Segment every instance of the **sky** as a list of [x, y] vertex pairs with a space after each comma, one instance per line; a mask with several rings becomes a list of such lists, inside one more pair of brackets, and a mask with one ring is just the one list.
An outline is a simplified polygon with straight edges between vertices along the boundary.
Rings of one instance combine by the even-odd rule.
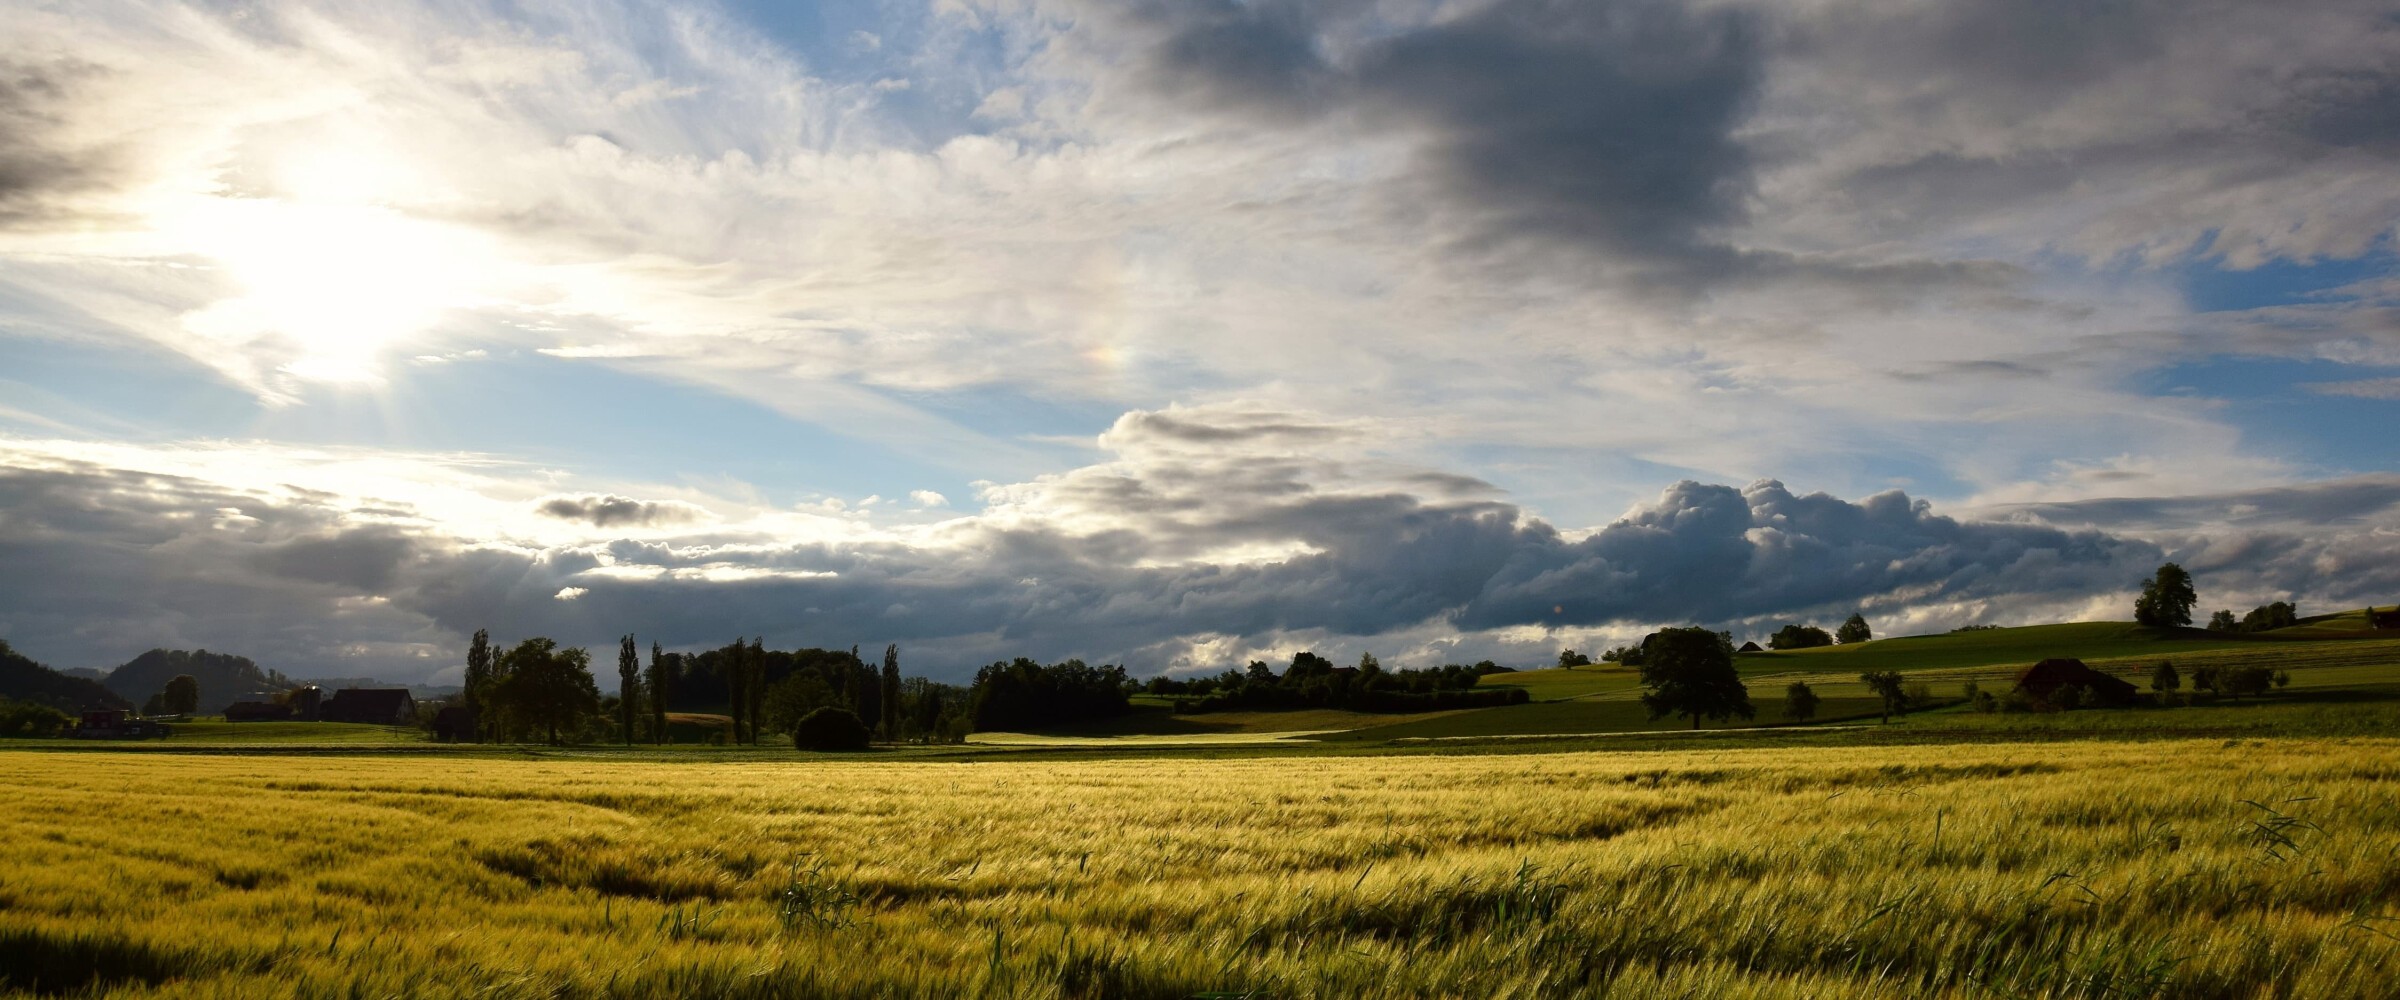
[[0, 639], [56, 667], [110, 667], [154, 646], [240, 652], [286, 674], [454, 682], [473, 630], [607, 649], [622, 633], [689, 650], [756, 635], [775, 647], [899, 644], [906, 672], [956, 680], [1011, 656], [1124, 663], [1134, 674], [1212, 672], [1303, 650], [1414, 667], [1491, 658], [1525, 667], [1695, 622], [1749, 636], [1863, 612], [1881, 635], [2127, 615], [2138, 581], [2168, 558], [2195, 571], [2204, 611], [2294, 599], [2305, 613], [2400, 600], [2400, 26], [2389, 2], [2046, 0], [940, 0], [840, 3], [0, 2], [0, 479]]

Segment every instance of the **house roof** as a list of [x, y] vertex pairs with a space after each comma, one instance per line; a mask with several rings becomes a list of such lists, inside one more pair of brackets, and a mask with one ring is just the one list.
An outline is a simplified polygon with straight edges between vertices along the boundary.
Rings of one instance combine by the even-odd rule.
[[381, 689], [346, 688], [336, 692], [328, 706], [329, 710], [338, 705], [339, 713], [349, 715], [372, 715], [378, 717], [395, 717], [415, 702], [409, 690], [397, 688]]

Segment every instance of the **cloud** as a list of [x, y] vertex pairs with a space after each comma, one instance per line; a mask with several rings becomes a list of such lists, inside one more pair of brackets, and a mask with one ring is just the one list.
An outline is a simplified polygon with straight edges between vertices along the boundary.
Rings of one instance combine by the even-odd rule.
[[936, 491], [919, 489], [910, 491], [908, 495], [911, 502], [919, 508], [928, 509], [947, 507], [949, 503], [947, 497]]
[[[1151, 435], [1148, 414], [1128, 414], [1105, 461], [1036, 480], [988, 488], [983, 510], [931, 524], [845, 520], [843, 534], [802, 534], [798, 514], [762, 509], [697, 530], [542, 540], [510, 531], [371, 513], [388, 508], [340, 490], [251, 486], [82, 464], [15, 465], [0, 476], [0, 554], [25, 570], [0, 592], [11, 642], [63, 663], [105, 663], [156, 644], [246, 651], [270, 665], [322, 663], [356, 647], [430, 652], [430, 664], [384, 653], [373, 669], [430, 672], [475, 628], [590, 645], [630, 630], [685, 648], [752, 633], [779, 643], [903, 642], [916, 669], [956, 679], [975, 664], [1015, 654], [1128, 662], [1139, 670], [1224, 667], [1208, 657], [1307, 645], [1393, 654], [1546, 656], [1539, 647], [1694, 622], [1755, 632], [1785, 620], [1828, 620], [1863, 608], [1879, 621], [1930, 627], [2117, 604], [2161, 558], [2187, 557], [2213, 594], [2266, 592], [2328, 600], [2399, 581], [2371, 560], [2394, 549], [2400, 488], [2382, 480], [2133, 508], [2124, 503], [2013, 509], [1984, 520], [1950, 517], [1896, 490], [1853, 501], [1764, 481], [1742, 488], [1682, 481], [1598, 528], [1569, 532], [1485, 493], [1460, 494], [1440, 472], [1376, 459], [1312, 414], [1276, 413], [1272, 423], [1321, 444], [1263, 461], [1240, 446], [1193, 448], [1212, 435]], [[2222, 511], [2272, 509], [2279, 521], [2250, 524], [2248, 550], [2193, 539], [2188, 524]], [[1171, 426], [1259, 427], [1264, 411], [1181, 409]], [[2343, 516], [2312, 535], [2288, 525]]]
[[543, 516], [588, 524], [597, 528], [673, 526], [707, 520], [713, 517], [705, 508], [677, 501], [643, 501], [612, 494], [578, 494], [545, 497], [535, 505], [535, 510]]
[[1171, 101], [1253, 111], [1268, 121], [1309, 122], [1354, 115], [1414, 138], [1425, 160], [1421, 179], [1467, 210], [1476, 242], [1540, 238], [1553, 245], [1586, 246], [1637, 261], [1721, 266], [1734, 255], [1711, 232], [1740, 218], [1751, 189], [1751, 155], [1733, 134], [1747, 114], [1763, 74], [1760, 19], [1748, 10], [1646, 0], [1600, 5], [1534, 0], [1501, 0], [1463, 14], [1361, 39], [1363, 13], [1359, 4], [1225, 3], [1136, 5], [1131, 19], [1148, 35], [1137, 76]]
[[2400, 399], [2400, 378], [2380, 378], [2330, 382], [2304, 383], [2306, 389], [2319, 394], [2372, 399], [2391, 400]]

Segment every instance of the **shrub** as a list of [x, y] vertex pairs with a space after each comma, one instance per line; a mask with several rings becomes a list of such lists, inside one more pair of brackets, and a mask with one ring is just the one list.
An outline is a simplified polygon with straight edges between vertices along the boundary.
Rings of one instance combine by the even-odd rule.
[[75, 721], [64, 713], [46, 705], [30, 702], [18, 702], [0, 698], [0, 737], [54, 737], [70, 728]]
[[1973, 692], [1970, 699], [1976, 711], [1982, 713], [1992, 713], [2001, 709], [2000, 700], [1989, 693], [1978, 690]]
[[2012, 713], [2032, 712], [2038, 710], [2041, 706], [2024, 691], [2020, 689], [2011, 691], [2001, 703], [2001, 711]]
[[2053, 707], [2064, 712], [2078, 709], [2088, 700], [2086, 691], [2079, 685], [2065, 684], [2054, 690], [2049, 699]]
[[796, 749], [825, 752], [858, 751], [868, 749], [870, 736], [866, 725], [851, 710], [834, 707], [822, 707], [802, 718], [794, 728], [793, 736]]

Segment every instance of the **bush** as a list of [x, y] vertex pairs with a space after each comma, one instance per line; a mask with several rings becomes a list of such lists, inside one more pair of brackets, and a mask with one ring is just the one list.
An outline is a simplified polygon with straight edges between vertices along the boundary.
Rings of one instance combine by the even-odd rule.
[[825, 752], [859, 751], [868, 749], [870, 736], [867, 726], [852, 712], [845, 708], [823, 707], [813, 711], [801, 719], [794, 729], [793, 737], [796, 749]]
[[2053, 707], [2061, 711], [2072, 711], [2081, 707], [2088, 699], [2086, 691], [2080, 685], [2066, 684], [2055, 689], [2049, 699]]
[[2022, 689], [2016, 689], [2011, 691], [2001, 703], [2001, 711], [2011, 713], [2036, 712], [2041, 706], [2036, 702]]
[[2001, 707], [2000, 700], [1988, 692], [1978, 690], [1972, 693], [1971, 700], [1975, 711], [1988, 714], [1999, 711]]
[[46, 705], [30, 702], [17, 702], [0, 698], [0, 737], [55, 737], [73, 726], [74, 720], [64, 713]]

